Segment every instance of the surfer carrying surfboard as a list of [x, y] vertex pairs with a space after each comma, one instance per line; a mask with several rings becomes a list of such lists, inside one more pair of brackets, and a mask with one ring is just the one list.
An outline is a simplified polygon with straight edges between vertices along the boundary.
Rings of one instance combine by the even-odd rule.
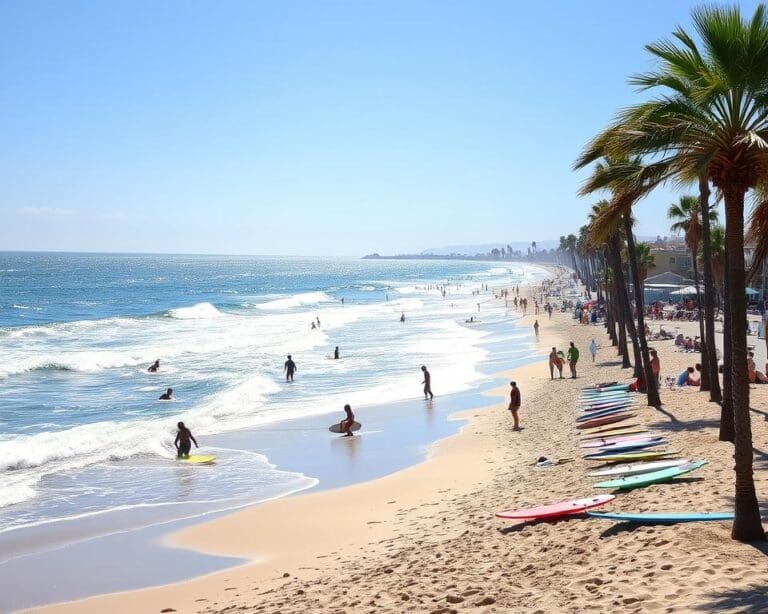
[[353, 436], [352, 427], [355, 421], [355, 417], [353, 413], [349, 404], [345, 404], [344, 409], [346, 415], [345, 419], [341, 421], [340, 426], [341, 432], [345, 433], [345, 436]]
[[191, 447], [191, 443], [194, 442], [196, 448], [200, 447], [189, 429], [185, 426], [183, 422], [178, 422], [177, 427], [178, 429], [174, 444], [177, 450], [177, 454], [179, 458], [188, 457]]

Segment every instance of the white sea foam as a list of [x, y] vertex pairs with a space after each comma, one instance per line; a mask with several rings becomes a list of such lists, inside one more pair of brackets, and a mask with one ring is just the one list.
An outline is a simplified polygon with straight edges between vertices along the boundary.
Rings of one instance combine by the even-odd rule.
[[257, 308], [264, 310], [283, 310], [333, 301], [325, 292], [318, 291], [299, 294], [284, 298], [280, 298], [256, 305]]
[[168, 312], [168, 316], [173, 318], [185, 320], [194, 319], [209, 319], [221, 317], [223, 315], [215, 306], [207, 302], [203, 302], [190, 307], [185, 307], [173, 309]]

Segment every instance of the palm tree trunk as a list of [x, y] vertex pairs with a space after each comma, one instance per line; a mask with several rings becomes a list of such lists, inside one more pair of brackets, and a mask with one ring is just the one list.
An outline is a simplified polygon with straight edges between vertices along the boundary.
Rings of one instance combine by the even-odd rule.
[[696, 290], [701, 351], [701, 368], [700, 391], [708, 391], [710, 388], [710, 366], [707, 359], [708, 355], [707, 348], [707, 340], [705, 333], [701, 295], [699, 287], [700, 281], [697, 260], [697, 246], [692, 246], [691, 252], [692, 254], [692, 263]]
[[635, 356], [639, 356], [639, 349], [637, 346], [637, 335], [629, 303], [623, 269], [621, 262], [620, 249], [617, 237], [613, 237], [610, 244], [610, 252], [612, 257], [616, 290], [618, 297], [618, 310], [622, 317], [623, 322], [619, 332], [619, 341], [620, 351], [623, 351], [623, 357], [622, 368], [632, 368], [627, 347], [627, 333], [629, 333], [635, 352]]
[[746, 310], [744, 244], [744, 195], [746, 190], [736, 186], [728, 186], [723, 191], [726, 215], [726, 242], [728, 258], [728, 297], [731, 310], [731, 340], [732, 360], [731, 375], [735, 436], [734, 441], [735, 477], [735, 518], [732, 528], [732, 538], [741, 541], [765, 540], [753, 478], [753, 451], [747, 370]]
[[[723, 301], [723, 398], [721, 408], [721, 416], [719, 434], [719, 440], [734, 442], [735, 434], [732, 389], [732, 380], [730, 375], [732, 368], [732, 347], [731, 343], [732, 333], [732, 318], [730, 306], [727, 301]], [[725, 250], [724, 258], [725, 262], [723, 274], [723, 284], [726, 289], [729, 283], [727, 250]]]
[[644, 311], [644, 304], [635, 248], [635, 242], [632, 227], [631, 217], [627, 214], [623, 216], [624, 229], [627, 236], [627, 248], [634, 287], [635, 303], [638, 316], [638, 322], [637, 329], [642, 362], [641, 366], [646, 385], [648, 405], [659, 408], [661, 404], [658, 388], [658, 383], [653, 374], [645, 332]]
[[717, 356], [715, 330], [715, 285], [713, 279], [710, 236], [709, 203], [710, 190], [706, 177], [702, 176], [699, 181], [700, 201], [700, 209], [702, 217], [702, 230], [703, 242], [702, 246], [704, 287], [704, 310], [706, 349], [705, 364], [709, 367], [710, 379], [710, 402], [721, 402], [722, 398], [717, 365]]

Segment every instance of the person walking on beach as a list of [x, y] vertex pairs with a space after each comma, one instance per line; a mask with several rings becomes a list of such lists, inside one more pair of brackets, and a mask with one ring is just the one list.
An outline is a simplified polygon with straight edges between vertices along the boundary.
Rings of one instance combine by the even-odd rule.
[[597, 349], [597, 345], [595, 339], [593, 338], [589, 346], [589, 350], [591, 354], [592, 358], [592, 362], [594, 363], [596, 359]]
[[576, 366], [580, 355], [579, 350], [575, 347], [574, 342], [570, 342], [570, 346], [567, 352], [567, 359], [571, 373], [571, 378], [576, 380]]
[[514, 423], [513, 430], [518, 432], [520, 429], [518, 412], [521, 405], [521, 394], [519, 389], [514, 381], [511, 382], [510, 402], [508, 408], [512, 415]]
[[421, 365], [421, 370], [423, 373], [424, 379], [422, 383], [424, 385], [423, 392], [424, 390], [425, 401], [428, 397], [431, 400], [434, 396], [431, 389], [431, 375], [425, 366]]
[[538, 320], [535, 320], [533, 327], [534, 329], [536, 339], [538, 340], [539, 336], [539, 325]]
[[156, 373], [159, 369], [160, 363], [159, 359], [158, 359], [146, 370], [151, 373]]
[[174, 444], [177, 450], [177, 458], [188, 458], [191, 447], [191, 442], [194, 442], [196, 448], [200, 447], [189, 429], [185, 426], [183, 422], [178, 422], [177, 427], [178, 429]]
[[344, 436], [353, 436], [352, 427], [355, 421], [355, 417], [353, 413], [349, 404], [344, 404], [344, 410], [346, 415], [344, 419], [340, 422], [340, 431], [346, 435]]
[[562, 380], [563, 376], [562, 373], [563, 363], [556, 349], [556, 347], [552, 347], [552, 350], [549, 356], [549, 367], [550, 371], [551, 379], [554, 379], [554, 369], [557, 368], [559, 372], [559, 376]]
[[284, 365], [284, 369], [286, 377], [286, 381], [294, 381], [294, 374], [297, 369], [297, 367], [295, 363], [292, 359], [291, 355], [287, 355], [287, 359]]
[[658, 385], [660, 378], [660, 360], [657, 351], [651, 348], [650, 353], [651, 358], [650, 362], [650, 366], [655, 380]]
[[161, 395], [158, 400], [173, 400], [172, 393], [173, 393], [173, 389], [172, 388], [168, 388], [166, 392]]

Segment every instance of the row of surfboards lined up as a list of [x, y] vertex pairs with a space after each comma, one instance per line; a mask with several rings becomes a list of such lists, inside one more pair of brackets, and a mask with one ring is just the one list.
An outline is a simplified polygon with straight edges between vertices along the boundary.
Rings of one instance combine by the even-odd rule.
[[[634, 420], [636, 404], [627, 384], [608, 382], [587, 387], [582, 390], [576, 422], [584, 459], [605, 464], [603, 468], [590, 472], [590, 476], [607, 479], [594, 484], [594, 488], [611, 489], [620, 492], [668, 481], [696, 470], [706, 464], [705, 460], [679, 459], [679, 452], [665, 448], [667, 442], [659, 432], [650, 431]], [[506, 519], [527, 520], [557, 517], [585, 512], [591, 517], [638, 523], [669, 523], [703, 521], [724, 521], [733, 519], [733, 513], [672, 511], [649, 513], [597, 512], [588, 510], [610, 503], [617, 497], [613, 493], [566, 501], [530, 508], [496, 513], [498, 517]]]

